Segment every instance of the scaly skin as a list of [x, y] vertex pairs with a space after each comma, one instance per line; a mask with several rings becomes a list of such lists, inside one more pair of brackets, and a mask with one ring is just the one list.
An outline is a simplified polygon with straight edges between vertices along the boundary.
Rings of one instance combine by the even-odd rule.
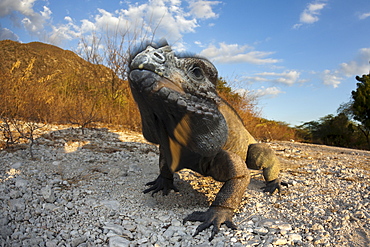
[[160, 157], [159, 162], [160, 174], [156, 180], [148, 183], [150, 187], [143, 192], [154, 194], [162, 190], [164, 195], [168, 194], [170, 190], [178, 191], [173, 182], [173, 174], [184, 168], [191, 169], [205, 176], [211, 176], [215, 179], [224, 183], [209, 209], [205, 212], [195, 212], [186, 217], [184, 221], [199, 221], [203, 222], [196, 230], [195, 235], [213, 225], [210, 241], [218, 232], [221, 224], [225, 224], [232, 229], [236, 229], [236, 225], [232, 221], [233, 213], [239, 206], [245, 191], [250, 181], [249, 169], [263, 169], [263, 174], [266, 181], [266, 192], [272, 193], [276, 190], [280, 190], [279, 172], [280, 168], [279, 162], [272, 151], [267, 146], [257, 143], [245, 128], [240, 118], [234, 110], [217, 95], [216, 86], [218, 78], [216, 68], [207, 59], [196, 57], [177, 57], [167, 44], [159, 46], [149, 45], [132, 56], [130, 61], [129, 80], [133, 95], [141, 113], [143, 136], [149, 141], [160, 145]]

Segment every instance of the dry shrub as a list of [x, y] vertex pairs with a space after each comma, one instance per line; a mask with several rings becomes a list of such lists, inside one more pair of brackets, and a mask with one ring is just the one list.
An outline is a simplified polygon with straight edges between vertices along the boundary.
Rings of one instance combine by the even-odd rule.
[[257, 107], [257, 99], [254, 95], [250, 94], [240, 95], [232, 91], [232, 90], [228, 85], [226, 81], [221, 78], [218, 83], [217, 89], [221, 97], [232, 106], [239, 115], [248, 131], [256, 138], [260, 140], [287, 140], [296, 139], [296, 130], [290, 127], [285, 123], [274, 121], [264, 119], [260, 117], [260, 113]]
[[[58, 123], [71, 123], [80, 125], [82, 127], [87, 127], [95, 122], [103, 122], [109, 124], [120, 125], [126, 128], [137, 130], [140, 125], [140, 117], [137, 108], [130, 91], [128, 82], [114, 77], [103, 80], [98, 77], [91, 80], [82, 80], [73, 72], [56, 76], [48, 75], [41, 77], [36, 77], [34, 70], [35, 59], [31, 59], [26, 66], [22, 66], [22, 62], [18, 61], [14, 63], [11, 69], [5, 71], [0, 77], [0, 116], [15, 119], [20, 119], [24, 121]], [[112, 79], [117, 84], [114, 91], [112, 89]], [[99, 69], [98, 65], [95, 69]]]

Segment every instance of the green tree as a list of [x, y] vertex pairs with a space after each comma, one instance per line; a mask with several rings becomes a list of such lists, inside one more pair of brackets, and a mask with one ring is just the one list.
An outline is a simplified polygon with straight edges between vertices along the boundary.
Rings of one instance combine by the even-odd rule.
[[307, 141], [328, 145], [336, 146], [349, 147], [354, 147], [356, 140], [355, 136], [356, 127], [348, 118], [344, 113], [340, 113], [336, 116], [331, 114], [326, 116], [322, 118], [318, 121], [313, 121], [305, 123], [297, 128], [301, 128], [301, 134], [303, 138]]
[[370, 74], [368, 75], [363, 75], [362, 77], [356, 76], [356, 80], [360, 82], [357, 85], [357, 89], [354, 91], [352, 91], [352, 97], [353, 101], [352, 108], [354, 119], [358, 121], [362, 124], [360, 128], [362, 132], [365, 136], [370, 149]]

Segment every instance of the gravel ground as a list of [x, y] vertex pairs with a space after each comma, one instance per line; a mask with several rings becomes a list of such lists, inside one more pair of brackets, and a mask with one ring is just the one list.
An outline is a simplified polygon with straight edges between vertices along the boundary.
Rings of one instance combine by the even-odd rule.
[[370, 246], [370, 152], [288, 142], [273, 142], [269, 144], [276, 152], [283, 164], [282, 179], [290, 185], [282, 194], [269, 196], [262, 192], [263, 181], [260, 172], [253, 172], [251, 183], [240, 208], [234, 217], [239, 230], [222, 229], [212, 242], [208, 241], [210, 230], [206, 230], [195, 237], [191, 237], [199, 223], [193, 222], [181, 223], [184, 217], [194, 211], [205, 211], [220, 187], [219, 183], [210, 178], [205, 178], [189, 170], [184, 170], [176, 175], [175, 182], [180, 191], [164, 197], [159, 193], [153, 197], [142, 193], [146, 182], [154, 180], [158, 174], [158, 148], [145, 142], [140, 134], [103, 129], [82, 130], [53, 125], [38, 138], [34, 150], [35, 159], [31, 160], [27, 149], [22, 145], [11, 151], [0, 151], [0, 246], [113, 246]]

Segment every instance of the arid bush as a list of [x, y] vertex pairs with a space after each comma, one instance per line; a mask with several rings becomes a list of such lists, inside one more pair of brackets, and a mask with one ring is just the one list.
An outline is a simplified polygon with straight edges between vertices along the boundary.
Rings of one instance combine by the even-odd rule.
[[82, 127], [87, 127], [95, 122], [103, 122], [109, 124], [120, 125], [125, 128], [133, 129], [137, 129], [140, 124], [140, 117], [136, 105], [133, 100], [129, 87], [128, 82], [120, 79], [108, 69], [101, 65], [95, 65], [90, 68], [80, 68], [80, 70], [87, 70], [91, 75], [81, 76], [85, 71], [69, 70], [61, 72], [56, 69], [49, 73], [40, 74], [39, 69], [35, 65], [38, 61], [34, 56], [29, 59], [17, 60], [8, 68], [2, 68], [0, 79], [0, 113], [2, 117], [32, 122], [69, 123], [77, 124]]
[[227, 82], [221, 78], [218, 82], [217, 89], [221, 97], [231, 105], [236, 111], [239, 115], [247, 129], [254, 137], [260, 140], [286, 140], [297, 139], [296, 130], [290, 127], [285, 123], [267, 120], [260, 117], [260, 113], [257, 107], [257, 99], [254, 95], [248, 94], [244, 95], [240, 95], [234, 92], [230, 86], [228, 86]]

